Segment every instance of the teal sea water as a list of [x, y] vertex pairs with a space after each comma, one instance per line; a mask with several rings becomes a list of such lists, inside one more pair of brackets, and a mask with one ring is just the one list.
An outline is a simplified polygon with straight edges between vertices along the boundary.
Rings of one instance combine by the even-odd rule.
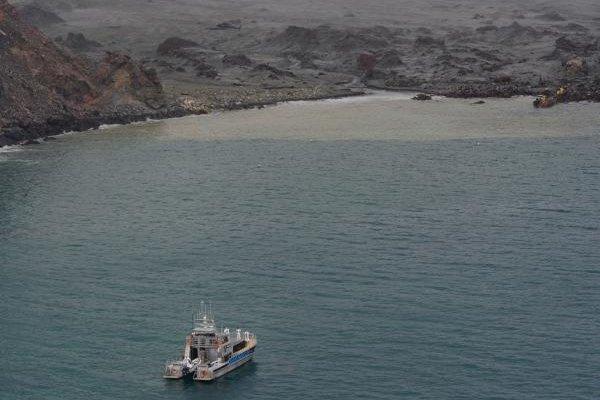
[[[61, 137], [36, 147], [0, 150], [0, 399], [382, 399], [598, 399], [600, 386], [600, 106], [587, 104], [564, 105], [551, 111], [532, 110], [527, 99], [489, 101], [483, 106], [443, 99], [429, 104], [410, 102], [405, 96], [379, 94], [367, 98], [307, 103], [141, 124]], [[254, 362], [212, 384], [161, 380], [163, 363], [180, 352], [196, 306], [203, 300], [212, 300], [219, 321], [230, 328], [245, 327], [257, 333], [259, 344]]]

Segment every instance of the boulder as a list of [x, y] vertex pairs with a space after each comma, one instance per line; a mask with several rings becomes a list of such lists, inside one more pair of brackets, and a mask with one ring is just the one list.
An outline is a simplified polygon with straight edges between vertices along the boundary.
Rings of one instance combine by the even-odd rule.
[[252, 60], [245, 55], [243, 54], [236, 54], [232, 55], [225, 55], [222, 59], [222, 61], [223, 65], [230, 66], [247, 67], [252, 65], [253, 64]]
[[580, 57], [575, 57], [565, 62], [565, 69], [568, 74], [573, 75], [578, 75], [587, 73], [587, 65], [586, 60]]
[[421, 93], [418, 94], [412, 98], [413, 100], [420, 101], [427, 101], [432, 100], [432, 96], [427, 94]]
[[219, 75], [215, 67], [214, 67], [203, 60], [196, 60], [194, 63], [194, 68], [196, 72], [196, 76], [200, 77], [204, 77], [212, 79], [216, 78]]
[[57, 42], [58, 42], [73, 50], [81, 52], [86, 52], [95, 50], [103, 46], [100, 43], [92, 40], [88, 40], [82, 33], [75, 33], [69, 32], [66, 37], [66, 39], [62, 39], [62, 37], [57, 38]]
[[550, 96], [546, 95], [543, 95], [538, 97], [534, 100], [533, 104], [535, 108], [548, 108], [552, 107], [557, 104], [556, 103], [556, 99]]
[[193, 41], [177, 37], [169, 37], [159, 45], [157, 49], [157, 54], [163, 56], [171, 56], [175, 55], [179, 51], [186, 48], [194, 47], [198, 47], [199, 45], [198, 43]]

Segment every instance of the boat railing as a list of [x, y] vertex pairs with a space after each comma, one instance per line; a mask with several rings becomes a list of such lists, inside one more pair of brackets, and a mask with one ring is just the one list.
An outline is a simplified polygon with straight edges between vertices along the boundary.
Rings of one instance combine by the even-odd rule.
[[207, 338], [199, 336], [192, 338], [192, 346], [198, 348], [198, 347], [207, 348], [216, 348], [222, 344], [223, 342], [217, 339], [211, 338]]
[[169, 360], [165, 362], [165, 368], [171, 367], [175, 365], [179, 365], [181, 362], [181, 360], [173, 359], [175, 360]]

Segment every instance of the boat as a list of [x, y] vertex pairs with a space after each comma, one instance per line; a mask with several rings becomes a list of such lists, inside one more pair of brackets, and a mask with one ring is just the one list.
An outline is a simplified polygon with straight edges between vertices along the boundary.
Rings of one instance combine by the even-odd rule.
[[212, 311], [212, 306], [202, 303], [200, 310], [194, 317], [193, 331], [186, 337], [183, 353], [180, 359], [166, 363], [163, 378], [168, 379], [180, 379], [191, 376], [194, 380], [207, 382], [212, 381], [244, 365], [253, 359], [257, 341], [256, 337], [253, 333], [246, 331], [242, 333], [242, 329], [236, 329], [235, 333], [231, 333], [229, 328], [217, 329]]

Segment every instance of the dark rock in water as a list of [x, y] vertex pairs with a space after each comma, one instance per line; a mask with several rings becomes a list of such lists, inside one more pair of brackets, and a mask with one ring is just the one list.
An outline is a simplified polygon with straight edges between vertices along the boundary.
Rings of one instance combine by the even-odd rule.
[[76, 51], [82, 52], [86, 52], [98, 49], [103, 46], [100, 43], [92, 40], [88, 40], [82, 33], [76, 33], [68, 32], [66, 39], [63, 40], [62, 37], [57, 38], [57, 42], [61, 43], [67, 47]]
[[481, 100], [471, 103], [471, 105], [482, 105], [486, 103], [485, 101]]
[[245, 55], [243, 54], [235, 54], [233, 55], [225, 55], [222, 59], [222, 61], [223, 65], [230, 66], [240, 66], [247, 67], [252, 65], [253, 64], [252, 60]]
[[193, 41], [176, 37], [170, 37], [164, 41], [158, 46], [157, 50], [157, 54], [163, 56], [175, 55], [179, 50], [192, 47], [197, 47], [200, 45]]
[[546, 21], [550, 21], [557, 22], [566, 21], [566, 19], [556, 11], [550, 11], [552, 12], [547, 12], [536, 17], [538, 19]]
[[38, 26], [44, 26], [56, 24], [66, 22], [56, 14], [35, 4], [30, 4], [24, 6], [19, 9], [19, 13], [22, 18], [27, 22], [33, 25]]
[[222, 22], [218, 24], [214, 27], [209, 29], [216, 30], [227, 30], [231, 29], [236, 30], [240, 30], [242, 26], [242, 21], [238, 19], [234, 19], [236, 20], [231, 20]]
[[49, 137], [44, 138], [44, 141], [56, 141], [57, 139], [58, 138], [51, 136], [47, 136]]
[[422, 101], [427, 101], [432, 100], [432, 96], [427, 94], [421, 93], [419, 94], [418, 94], [412, 98], [413, 100]]
[[557, 102], [555, 98], [551, 96], [545, 95], [543, 95], [538, 97], [534, 100], [533, 104], [535, 108], [550, 108], [557, 104]]

